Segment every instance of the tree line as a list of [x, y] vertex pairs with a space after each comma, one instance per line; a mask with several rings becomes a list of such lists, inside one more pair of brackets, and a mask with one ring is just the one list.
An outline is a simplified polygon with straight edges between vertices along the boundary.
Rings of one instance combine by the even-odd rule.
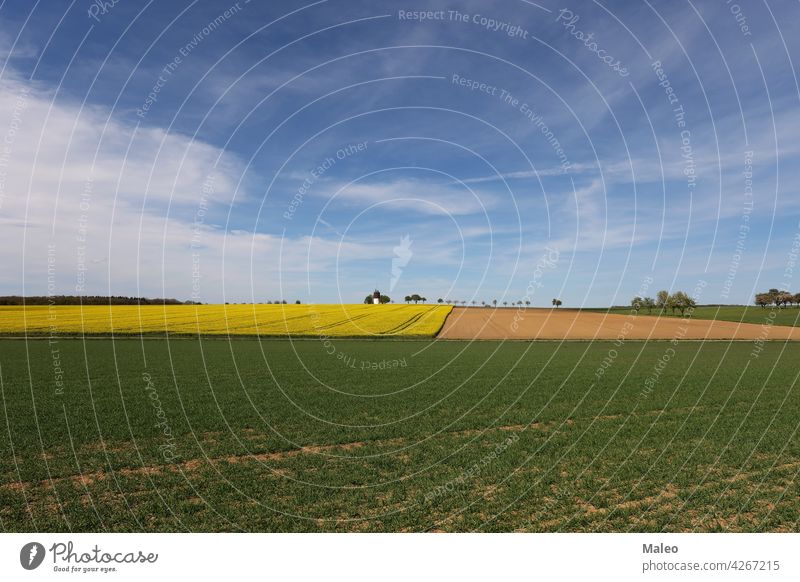
[[[460, 305], [465, 306], [469, 304], [473, 306], [477, 306], [479, 302], [475, 300], [470, 301], [453, 299], [445, 299], [441, 297], [437, 299], [437, 304]], [[425, 303], [429, 300], [426, 297], [414, 292], [414, 294], [404, 296], [403, 300], [407, 303]], [[517, 300], [519, 301], [501, 301], [503, 306], [530, 306], [532, 301]], [[497, 307], [499, 301], [495, 299], [490, 302], [480, 301], [481, 307]], [[393, 301], [386, 295], [380, 295], [380, 304], [390, 303]], [[364, 304], [373, 304], [373, 294], [365, 296]], [[551, 303], [555, 307], [559, 307], [564, 303], [559, 299], [554, 298]]]
[[649, 314], [655, 309], [663, 313], [670, 309], [674, 315], [677, 309], [683, 316], [687, 310], [693, 310], [697, 305], [696, 301], [689, 295], [681, 290], [671, 294], [665, 290], [657, 292], [656, 298], [635, 296], [631, 301], [631, 307], [637, 314], [642, 308], [647, 309]]
[[171, 298], [152, 298], [121, 296], [88, 296], [66, 295], [58, 295], [56, 296], [0, 296], [0, 305], [106, 305], [171, 305], [192, 304], [192, 301], [184, 302]]
[[[465, 300], [455, 300], [439, 298], [436, 303], [442, 304], [443, 303], [457, 305], [466, 305], [469, 303], [474, 306], [478, 306], [478, 301], [474, 300], [469, 302]], [[525, 305], [526, 307], [531, 305], [531, 301], [527, 300], [519, 300], [515, 301], [504, 301], [500, 302], [503, 306], [507, 306], [510, 304], [512, 307], [517, 306], [519, 307]], [[488, 303], [485, 301], [480, 301], [480, 305], [483, 307], [497, 307], [498, 303], [498, 299], [494, 299]], [[554, 307], [559, 307], [564, 303], [559, 299], [553, 299], [551, 303]]]
[[[92, 296], [59, 295], [55, 296], [32, 296], [28, 297], [18, 296], [0, 296], [0, 305], [6, 306], [25, 305], [35, 306], [40, 305], [201, 305], [203, 303], [191, 300], [183, 301], [171, 298], [154, 298], [119, 296]], [[275, 300], [257, 304], [287, 304], [287, 300]], [[236, 304], [248, 305], [255, 304], [250, 302], [244, 303], [235, 303], [225, 302], [225, 305]], [[295, 300], [294, 304], [301, 304], [301, 300]]]
[[754, 303], [763, 308], [773, 305], [779, 308], [789, 305], [790, 306], [796, 304], [800, 307], [800, 293], [794, 294], [777, 289], [773, 288], [768, 291], [763, 293], [756, 293]]

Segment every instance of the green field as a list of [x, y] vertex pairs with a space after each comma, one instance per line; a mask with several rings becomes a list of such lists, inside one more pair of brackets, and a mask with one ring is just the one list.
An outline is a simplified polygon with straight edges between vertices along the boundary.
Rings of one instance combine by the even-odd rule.
[[[779, 308], [762, 308], [758, 306], [725, 305], [721, 306], [711, 306], [701, 305], [694, 309], [691, 316], [695, 319], [705, 319], [757, 324], [761, 325], [771, 321], [772, 325], [795, 326], [800, 326], [800, 309], [793, 307]], [[631, 313], [631, 307], [614, 307], [610, 308], [584, 309], [588, 311], [598, 311], [626, 315]], [[639, 315], [659, 315], [658, 310], [654, 309], [650, 314], [647, 309], [641, 309]], [[681, 317], [680, 311], [676, 310], [674, 314], [668, 310], [663, 316], [669, 317]]]
[[[384, 341], [186, 340], [64, 340], [51, 345], [46, 341], [0, 340], [0, 369], [3, 409], [0, 421], [0, 528], [5, 531], [712, 531], [797, 531], [800, 517], [800, 437], [800, 393], [795, 386], [800, 368], [796, 344], [768, 342], [759, 353], [750, 342], [613, 343]], [[668, 358], [651, 392], [644, 388], [657, 363]], [[598, 381], [594, 375], [605, 359], [614, 361]]]

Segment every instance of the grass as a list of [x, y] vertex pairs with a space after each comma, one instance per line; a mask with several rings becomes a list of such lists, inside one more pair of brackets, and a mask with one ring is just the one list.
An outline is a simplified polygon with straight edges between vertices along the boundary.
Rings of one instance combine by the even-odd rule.
[[[705, 319], [757, 324], [761, 325], [771, 321], [772, 325], [793, 326], [800, 326], [800, 309], [792, 307], [782, 308], [762, 308], [758, 306], [726, 305], [717, 306], [699, 305], [692, 313], [693, 319]], [[614, 307], [610, 308], [585, 309], [588, 311], [598, 311], [626, 315], [632, 312], [630, 307]], [[676, 311], [674, 315], [669, 311], [661, 315], [655, 308], [650, 314], [646, 309], [642, 309], [638, 314], [645, 315], [672, 317], [681, 317], [680, 312]]]
[[759, 351], [745, 342], [564, 343], [306, 341], [265, 340], [62, 340], [0, 340], [0, 528], [5, 531], [630, 531], [797, 531], [800, 514], [797, 479], [800, 462], [797, 377], [800, 370], [796, 344], [769, 342]]
[[280, 305], [243, 304], [236, 305], [86, 305], [0, 306], [0, 336], [50, 336], [54, 335], [93, 336], [130, 335], [299, 337], [324, 335], [334, 337], [433, 337], [438, 333], [451, 310], [451, 306], [417, 305], [317, 304], [292, 304]]

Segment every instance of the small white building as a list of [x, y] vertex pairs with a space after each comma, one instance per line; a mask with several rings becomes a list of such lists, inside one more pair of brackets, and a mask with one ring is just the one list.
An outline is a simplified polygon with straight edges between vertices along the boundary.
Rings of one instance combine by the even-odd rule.
[[379, 290], [375, 290], [373, 293], [373, 304], [380, 304], [381, 294]]

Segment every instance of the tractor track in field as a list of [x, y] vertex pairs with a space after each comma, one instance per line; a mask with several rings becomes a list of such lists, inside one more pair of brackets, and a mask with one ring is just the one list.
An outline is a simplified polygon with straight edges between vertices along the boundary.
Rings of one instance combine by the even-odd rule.
[[[124, 467], [107, 471], [93, 471], [74, 475], [58, 476], [38, 482], [26, 482], [16, 481], [0, 485], [0, 490], [21, 491], [33, 488], [47, 488], [53, 485], [71, 482], [77, 486], [83, 486], [108, 479], [115, 475], [125, 477], [158, 475], [168, 472], [194, 471], [206, 464], [215, 465], [219, 463], [236, 464], [243, 462], [256, 462], [279, 461], [308, 454], [324, 454], [335, 451], [346, 452], [369, 446], [391, 446], [408, 444], [409, 439], [405, 437], [369, 440], [323, 445], [310, 445], [305, 447], [283, 451], [216, 456], [187, 459], [177, 463], [134, 467]], [[543, 423], [539, 422], [488, 427], [484, 429], [474, 428], [439, 433], [433, 438], [454, 437], [469, 437], [491, 432], [518, 432], [528, 429], [546, 432], [563, 422], [554, 420]], [[567, 424], [573, 424], [568, 419]]]
[[[431, 313], [438, 308], [436, 306], [432, 306], [429, 310], [415, 315], [410, 318], [396, 327], [384, 332], [381, 332], [381, 335], [386, 335], [395, 334], [399, 333], [415, 324], [423, 318], [431, 314]], [[445, 321], [447, 317], [446, 315]]]
[[[370, 446], [385, 447], [409, 445], [409, 438], [404, 437], [366, 440], [320, 445], [311, 445], [290, 450], [190, 458], [171, 464], [125, 467], [108, 471], [91, 471], [79, 474], [58, 476], [38, 482], [28, 482], [16, 481], [0, 484], [0, 490], [13, 491], [47, 488], [53, 485], [71, 482], [76, 486], [84, 486], [116, 476], [129, 477], [160, 475], [164, 473], [193, 472], [205, 465], [214, 466], [221, 463], [232, 465], [244, 462], [263, 462], [279, 461], [311, 454], [339, 457], [343, 455], [327, 455], [333, 452], [347, 452]], [[484, 428], [471, 428], [437, 433], [432, 439], [451, 438], [468, 438], [485, 434], [532, 431], [548, 434], [563, 428], [565, 430], [572, 428], [576, 421], [571, 418], [492, 426]], [[701, 405], [668, 410], [656, 409], [643, 412], [638, 416], [651, 417], [660, 416], [664, 414], [682, 414], [718, 408], [712, 405]], [[582, 418], [581, 422], [603, 422], [620, 420], [628, 415], [621, 413]], [[251, 440], [264, 436], [260, 432], [250, 429], [242, 440]], [[123, 452], [109, 444], [102, 446], [94, 446], [93, 449]], [[216, 433], [204, 433], [202, 442], [214, 440], [220, 435]]]

